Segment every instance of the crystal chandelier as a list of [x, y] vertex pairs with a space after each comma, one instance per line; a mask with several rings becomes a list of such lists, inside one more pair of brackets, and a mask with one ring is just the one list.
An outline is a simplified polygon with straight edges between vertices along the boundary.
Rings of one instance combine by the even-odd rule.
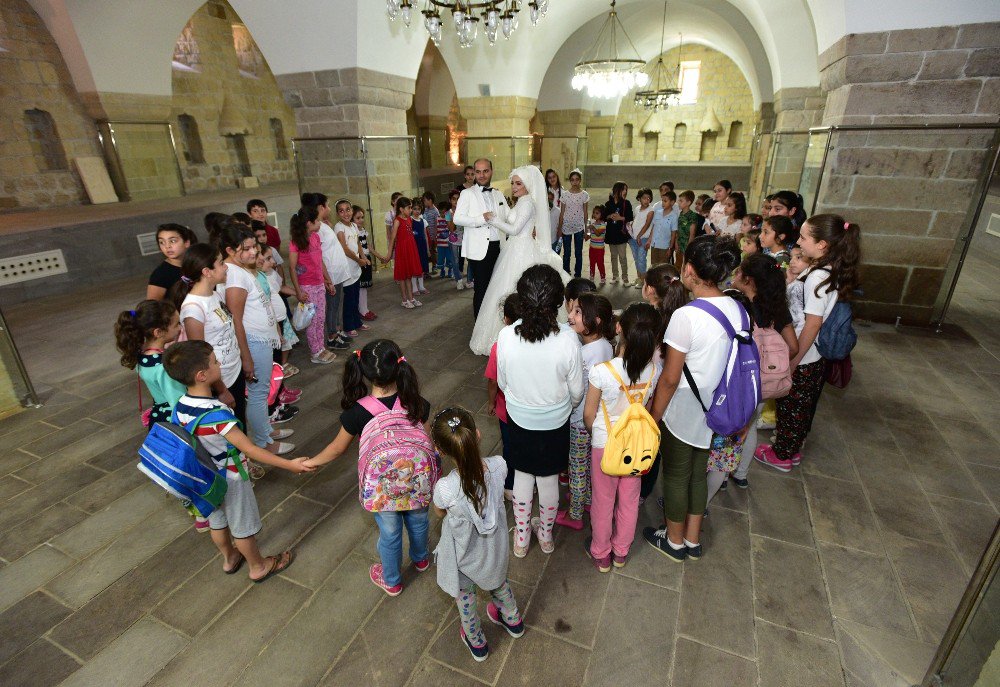
[[[681, 91], [672, 75], [668, 73], [663, 61], [664, 41], [667, 17], [667, 0], [664, 1], [664, 13], [663, 28], [661, 32], [661, 45], [658, 59], [653, 71], [655, 78], [651, 81], [655, 84], [652, 90], [639, 91], [635, 92], [634, 101], [635, 105], [655, 112], [679, 103]], [[680, 52], [682, 48], [682, 35], [681, 37], [678, 58], [678, 66], [677, 73], [680, 74]]]
[[[576, 90], [587, 89], [587, 93], [590, 97], [610, 99], [623, 96], [636, 87], [645, 87], [651, 79], [644, 71], [645, 64], [618, 18], [615, 0], [611, 0], [611, 10], [600, 31], [592, 49], [585, 54], [575, 67], [571, 86]], [[623, 56], [619, 52], [619, 31], [630, 52]]]
[[[450, 11], [460, 46], [464, 48], [470, 47], [475, 43], [481, 21], [488, 43], [494, 46], [500, 33], [508, 40], [518, 27], [518, 16], [523, 0], [424, 0], [421, 13], [424, 17], [424, 25], [432, 41], [437, 46], [441, 40], [443, 24], [441, 10]], [[406, 26], [410, 26], [414, 4], [412, 0], [386, 0], [388, 17], [394, 21], [398, 16]], [[534, 27], [547, 12], [550, 0], [531, 0], [528, 4], [530, 21]], [[477, 9], [481, 13], [476, 16]]]

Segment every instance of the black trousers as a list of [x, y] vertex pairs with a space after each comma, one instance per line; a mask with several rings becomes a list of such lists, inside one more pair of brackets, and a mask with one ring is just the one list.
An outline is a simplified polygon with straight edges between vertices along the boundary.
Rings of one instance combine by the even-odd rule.
[[474, 283], [474, 292], [473, 305], [474, 317], [478, 317], [479, 311], [500, 253], [500, 241], [490, 241], [486, 255], [480, 260], [469, 259], [470, 269]]

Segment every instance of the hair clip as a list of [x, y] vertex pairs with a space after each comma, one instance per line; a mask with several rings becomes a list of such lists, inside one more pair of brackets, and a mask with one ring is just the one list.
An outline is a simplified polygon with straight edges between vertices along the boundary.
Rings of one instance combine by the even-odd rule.
[[671, 277], [668, 282], [668, 284], [672, 284], [676, 282], [680, 281], [680, 277]]
[[397, 360], [397, 364], [404, 362], [408, 361], [407, 360], [404, 355], [403, 357], [402, 354]]
[[457, 416], [452, 416], [454, 417], [448, 419], [447, 423], [453, 434], [456, 429], [460, 426], [461, 422]]
[[847, 231], [848, 231], [850, 227], [850, 223], [845, 221], [844, 224], [844, 230]]
[[182, 282], [189, 285], [193, 283], [192, 279], [186, 276], [182, 275], [180, 278]]
[[137, 317], [137, 314], [135, 310], [130, 310], [129, 313], [130, 315], [133, 319]]
[[361, 358], [361, 350], [357, 349], [356, 348], [353, 352], [360, 361]]

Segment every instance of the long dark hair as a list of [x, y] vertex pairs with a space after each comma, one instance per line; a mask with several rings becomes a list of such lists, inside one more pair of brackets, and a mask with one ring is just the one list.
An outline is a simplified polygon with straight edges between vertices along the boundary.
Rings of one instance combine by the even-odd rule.
[[770, 225], [779, 243], [787, 248], [794, 245], [798, 241], [799, 231], [793, 223], [791, 219], [785, 216], [776, 215], [764, 219], [762, 223]]
[[247, 239], [252, 239], [256, 244], [256, 237], [249, 227], [235, 220], [228, 220], [223, 223], [217, 236], [218, 247], [220, 251], [224, 256], [228, 256], [228, 251], [231, 250], [235, 252]]
[[301, 194], [300, 201], [302, 206], [310, 206], [316, 208], [328, 204], [328, 196], [322, 193], [314, 192], [306, 192]]
[[318, 217], [318, 211], [317, 206], [309, 205], [303, 205], [298, 212], [291, 217], [290, 222], [290, 234], [291, 242], [295, 244], [298, 249], [302, 251], [309, 251], [309, 235], [307, 223], [317, 221]]
[[806, 219], [806, 214], [804, 208], [804, 201], [801, 195], [796, 192], [788, 190], [783, 190], [773, 194], [770, 198], [772, 203], [777, 202], [790, 211], [794, 208], [794, 212], [791, 219], [796, 227], [800, 227]]
[[577, 301], [582, 317], [586, 335], [597, 334], [609, 341], [613, 341], [616, 335], [613, 307], [609, 299], [596, 293], [588, 292], [580, 295]]
[[558, 310], [563, 301], [564, 287], [558, 272], [550, 265], [536, 264], [524, 271], [517, 283], [516, 290], [521, 299], [521, 324], [516, 327], [515, 331], [520, 337], [529, 342], [540, 342], [548, 336], [559, 331], [557, 320]]
[[476, 427], [473, 417], [469, 411], [459, 406], [444, 408], [435, 416], [431, 426], [431, 438], [441, 454], [454, 460], [460, 479], [462, 491], [474, 507], [477, 513], [481, 515], [486, 504], [487, 488], [483, 463], [480, 451]]
[[811, 227], [813, 239], [817, 241], [825, 241], [828, 247], [825, 255], [816, 260], [814, 267], [829, 270], [829, 277], [818, 285], [815, 292], [817, 297], [821, 288], [833, 286], [837, 291], [839, 299], [847, 301], [852, 299], [859, 282], [858, 266], [860, 261], [860, 226], [846, 221], [838, 214], [821, 214], [810, 217], [806, 222]]
[[152, 337], [154, 330], [169, 328], [171, 319], [177, 310], [172, 301], [143, 300], [132, 310], [123, 311], [118, 315], [114, 329], [116, 346], [121, 354], [120, 363], [129, 369], [135, 369], [145, 341]]
[[785, 274], [773, 257], [758, 253], [749, 256], [740, 264], [740, 270], [745, 278], [753, 279], [755, 294], [752, 300], [758, 326], [780, 329], [789, 321]]
[[689, 243], [685, 252], [685, 259], [692, 267], [699, 278], [705, 282], [718, 283], [722, 281], [740, 264], [740, 253], [739, 246], [733, 238], [723, 235], [704, 235], [696, 237]]
[[408, 419], [415, 424], [420, 422], [423, 406], [419, 391], [417, 375], [413, 367], [406, 360], [396, 343], [387, 339], [379, 339], [369, 343], [359, 351], [348, 354], [343, 378], [343, 394], [341, 405], [345, 410], [351, 407], [360, 399], [369, 395], [368, 380], [380, 386], [395, 385], [400, 403], [407, 412]]
[[732, 200], [734, 205], [734, 213], [733, 215], [734, 219], [742, 220], [743, 218], [747, 216], [747, 211], [746, 200], [744, 194], [740, 192], [731, 192], [727, 198]]
[[648, 269], [645, 275], [645, 283], [656, 294], [658, 301], [655, 307], [659, 313], [662, 325], [657, 337], [661, 342], [661, 353], [665, 359], [667, 344], [662, 342], [663, 335], [673, 313], [688, 302], [688, 296], [677, 269], [669, 263], [661, 263]]
[[156, 232], [156, 238], [159, 239], [159, 234], [166, 232], [170, 232], [178, 234], [183, 241], [193, 244], [197, 242], [197, 235], [191, 229], [186, 226], [175, 223], [165, 223], [158, 225]]
[[616, 181], [613, 186], [609, 198], [609, 202], [615, 203], [626, 200], [624, 193], [625, 194], [628, 187], [626, 183], [622, 181]]
[[554, 169], [550, 168], [545, 171], [544, 176], [546, 184], [547, 189], [551, 190], [553, 187], [549, 186], [549, 182], [548, 178], [550, 173], [555, 175], [556, 179], [556, 184], [555, 188], [561, 191], [562, 189], [561, 183], [561, 179], [558, 173]]
[[214, 245], [203, 243], [197, 243], [190, 246], [185, 253], [181, 266], [181, 278], [171, 288], [168, 297], [175, 306], [179, 310], [184, 300], [191, 290], [192, 286], [200, 281], [203, 277], [203, 269], [213, 269], [216, 261], [220, 255], [219, 249]]
[[638, 382], [643, 369], [649, 364], [657, 348], [662, 330], [662, 321], [656, 309], [648, 303], [638, 302], [627, 306], [619, 320], [621, 331], [620, 346], [624, 346], [623, 359], [625, 370], [631, 382]]

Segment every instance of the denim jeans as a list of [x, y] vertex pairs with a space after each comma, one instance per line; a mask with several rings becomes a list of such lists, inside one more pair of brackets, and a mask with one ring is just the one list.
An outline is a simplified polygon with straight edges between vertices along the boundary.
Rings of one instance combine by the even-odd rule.
[[247, 419], [249, 424], [250, 436], [254, 444], [260, 447], [265, 447], [271, 441], [270, 436], [272, 429], [269, 421], [268, 406], [267, 402], [270, 385], [273, 357], [271, 344], [265, 340], [252, 338], [248, 336], [247, 341], [252, 360], [257, 381], [246, 385], [248, 391], [247, 402]]
[[581, 277], [583, 266], [583, 254], [584, 232], [582, 230], [572, 234], [563, 235], [562, 239], [563, 245], [563, 268], [565, 272], [570, 273], [571, 243], [574, 250], [576, 262], [574, 277]]
[[360, 280], [356, 280], [354, 283], [343, 287], [343, 329], [346, 331], [356, 331], [362, 324], [361, 313], [359, 312]]
[[[638, 277], [645, 274], [647, 265], [647, 250], [644, 245], [640, 246], [638, 241], [634, 238], [630, 237], [628, 243], [631, 249]], [[645, 244], [645, 236], [643, 241]]]
[[453, 247], [450, 245], [446, 246], [437, 246], [437, 268], [440, 272], [440, 276], [444, 277], [450, 270], [450, 275], [455, 281], [459, 281], [462, 277], [459, 270]]
[[401, 582], [402, 537], [403, 527], [405, 526], [410, 542], [409, 554], [410, 560], [414, 562], [428, 560], [428, 508], [407, 511], [389, 511], [373, 513], [380, 532], [377, 547], [383, 568], [383, 579], [388, 586], [395, 586]]

